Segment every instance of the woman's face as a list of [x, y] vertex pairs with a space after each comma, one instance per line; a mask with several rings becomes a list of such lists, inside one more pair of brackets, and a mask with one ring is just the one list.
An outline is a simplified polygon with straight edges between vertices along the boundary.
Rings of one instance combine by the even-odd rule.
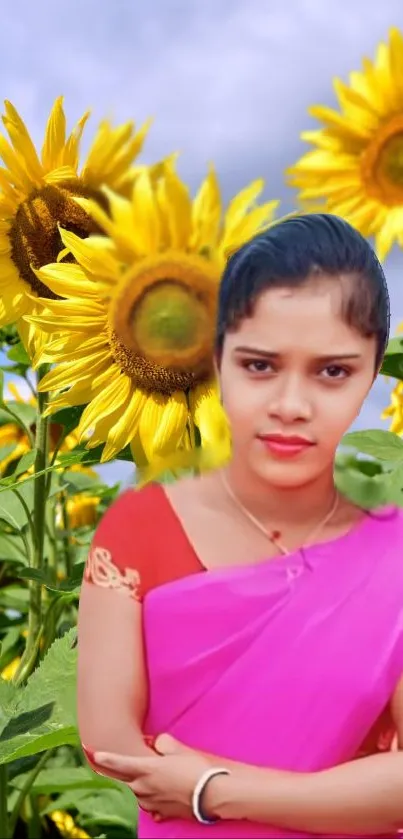
[[[341, 301], [341, 283], [323, 277], [296, 289], [272, 289], [264, 292], [257, 301], [253, 317], [242, 320], [236, 332], [226, 333], [219, 374], [223, 403], [231, 426], [233, 445], [233, 461], [242, 472], [246, 469], [279, 488], [297, 486], [311, 481], [328, 469], [332, 469], [337, 445], [357, 416], [373, 382], [376, 347], [376, 337], [366, 338], [344, 323], [339, 314]], [[302, 436], [312, 444], [297, 451], [277, 447], [268, 437], [274, 435]]]

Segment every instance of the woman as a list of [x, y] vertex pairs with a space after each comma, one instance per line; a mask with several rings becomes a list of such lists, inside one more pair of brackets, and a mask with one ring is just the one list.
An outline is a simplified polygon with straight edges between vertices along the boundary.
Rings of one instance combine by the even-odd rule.
[[215, 365], [233, 438], [233, 458], [226, 468], [163, 487], [156, 484], [124, 492], [103, 517], [93, 540], [81, 593], [79, 623], [78, 703], [80, 733], [88, 759], [97, 771], [127, 781], [140, 804], [139, 837], [165, 837], [394, 836], [403, 824], [403, 653], [403, 514], [397, 507], [366, 512], [336, 491], [333, 477], [335, 453], [340, 440], [356, 418], [380, 368], [389, 333], [388, 294], [382, 270], [368, 243], [346, 223], [335, 216], [314, 214], [285, 220], [245, 245], [229, 260], [220, 289]]

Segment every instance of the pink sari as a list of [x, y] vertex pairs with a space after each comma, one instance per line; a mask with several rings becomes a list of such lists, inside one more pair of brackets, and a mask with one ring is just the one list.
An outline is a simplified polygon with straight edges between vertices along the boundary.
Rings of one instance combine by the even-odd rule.
[[[144, 598], [144, 628], [150, 684], [150, 704], [146, 728], [149, 733], [169, 732], [189, 746], [248, 764], [301, 772], [315, 772], [353, 759], [363, 740], [389, 701], [403, 670], [403, 511], [387, 509], [368, 516], [344, 536], [283, 557], [196, 574], [155, 587]], [[213, 826], [175, 820], [155, 824], [145, 812], [139, 812], [139, 839], [198, 837], [254, 837], [306, 837], [311, 834], [248, 821], [222, 821]]]

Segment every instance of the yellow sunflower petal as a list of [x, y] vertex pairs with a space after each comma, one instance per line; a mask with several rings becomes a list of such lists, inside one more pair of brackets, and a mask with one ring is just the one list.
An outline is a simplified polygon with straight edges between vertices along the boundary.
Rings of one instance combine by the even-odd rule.
[[238, 224], [232, 226], [232, 229], [227, 229], [224, 235], [222, 243], [222, 250], [225, 256], [242, 245], [258, 232], [272, 223], [275, 210], [278, 207], [279, 201], [271, 201], [250, 211], [246, 217], [239, 220]]
[[234, 227], [238, 226], [239, 222], [243, 219], [250, 208], [255, 202], [261, 193], [264, 187], [264, 183], [263, 179], [258, 179], [251, 183], [234, 197], [229, 204], [225, 217], [225, 230], [229, 236]]
[[88, 183], [96, 182], [100, 183], [104, 182], [104, 169], [119, 148], [129, 141], [133, 131], [133, 123], [129, 122], [115, 128], [111, 126], [108, 120], [103, 120], [100, 125], [97, 133], [92, 143], [87, 156], [86, 162], [82, 170], [82, 177]]
[[145, 454], [144, 449], [142, 445], [139, 433], [137, 433], [131, 441], [130, 446], [132, 457], [135, 464], [138, 469], [141, 469], [147, 466], [148, 462], [147, 458]]
[[164, 197], [165, 209], [170, 208], [167, 214], [171, 240], [171, 246], [175, 249], [186, 249], [190, 238], [192, 226], [192, 203], [188, 188], [180, 179], [174, 170], [167, 172], [166, 176], [162, 184], [162, 193]]
[[26, 166], [33, 181], [40, 183], [43, 172], [43, 170], [34, 145], [23, 121], [12, 103], [7, 100], [5, 102], [5, 116], [3, 116], [3, 121], [15, 149], [23, 158]]
[[106, 460], [112, 459], [132, 441], [138, 430], [141, 413], [147, 401], [148, 397], [145, 393], [136, 389], [130, 394], [126, 405], [122, 410], [121, 415], [115, 424], [109, 430], [106, 444], [103, 455]]
[[81, 266], [76, 264], [54, 263], [50, 263], [39, 270], [32, 269], [35, 275], [53, 292], [61, 297], [65, 298], [69, 296], [73, 297], [84, 298], [96, 296], [97, 290], [96, 285], [89, 281]]
[[86, 380], [104, 369], [110, 358], [108, 350], [103, 352], [96, 352], [83, 358], [72, 364], [66, 364], [62, 363], [55, 369], [46, 374], [41, 380], [38, 389], [41, 392], [61, 389], [80, 380]]
[[222, 209], [220, 188], [216, 174], [212, 166], [210, 169], [209, 174], [202, 184], [194, 200], [192, 210], [192, 231], [191, 246], [193, 251], [200, 252], [207, 248], [210, 251], [216, 246], [219, 236], [221, 224], [221, 215]]
[[82, 267], [90, 273], [102, 277], [106, 277], [115, 276], [119, 269], [119, 265], [113, 255], [110, 243], [106, 241], [102, 242], [101, 237], [95, 236], [84, 240], [70, 231], [59, 228], [62, 241]]
[[80, 143], [85, 125], [90, 115], [88, 110], [80, 119], [68, 138], [62, 155], [61, 162], [62, 166], [68, 166], [76, 172], [77, 172], [79, 161], [79, 155]]
[[142, 410], [139, 431], [141, 442], [148, 460], [151, 461], [154, 456], [161, 456], [174, 449], [179, 443], [184, 433], [188, 417], [188, 407], [185, 394], [179, 391], [169, 396], [158, 394], [150, 395]]
[[54, 185], [63, 184], [63, 182], [74, 179], [76, 174], [74, 169], [70, 166], [64, 165], [53, 169], [49, 172], [45, 174], [43, 180], [45, 184]]
[[22, 160], [12, 147], [3, 136], [0, 136], [0, 156], [7, 168], [12, 179], [12, 183], [23, 192], [25, 192], [31, 189], [31, 180]]
[[93, 426], [97, 427], [98, 423], [117, 409], [121, 410], [130, 393], [131, 383], [130, 379], [126, 375], [121, 375], [119, 370], [116, 365], [111, 365], [110, 370], [111, 381], [89, 404], [84, 411], [77, 429], [80, 440], [87, 432]]
[[132, 181], [132, 177], [130, 169], [130, 164], [140, 153], [143, 147], [145, 139], [148, 133], [152, 120], [147, 120], [135, 135], [128, 143], [126, 147], [117, 152], [115, 156], [111, 159], [107, 170], [104, 174], [104, 184], [110, 184], [115, 190], [119, 190], [120, 186], [124, 187], [124, 184], [128, 181]]
[[32, 361], [33, 370], [41, 364], [48, 363], [55, 363], [62, 357], [64, 362], [79, 360], [88, 351], [92, 352], [106, 350], [107, 346], [107, 337], [96, 335], [90, 337], [83, 341], [83, 337], [81, 333], [72, 335], [76, 339], [67, 343], [66, 336], [62, 335], [59, 339], [52, 340], [51, 343], [46, 342], [44, 346], [36, 354]]
[[200, 385], [190, 391], [189, 398], [189, 404], [192, 417], [200, 432], [202, 445], [210, 446], [223, 445], [224, 442], [229, 445], [230, 436], [229, 425], [226, 415], [221, 403], [217, 384], [213, 380]]
[[44, 412], [44, 416], [50, 416], [62, 408], [71, 407], [85, 404], [94, 397], [98, 395], [110, 381], [110, 366], [93, 375], [89, 381], [87, 380], [77, 382], [67, 391], [65, 391], [62, 395], [50, 398], [48, 405]]
[[53, 106], [46, 126], [44, 143], [42, 149], [42, 163], [44, 168], [48, 171], [58, 168], [60, 164], [66, 137], [66, 121], [63, 106], [63, 97], [59, 96], [56, 100]]
[[153, 188], [148, 171], [144, 171], [136, 179], [133, 186], [132, 199], [132, 235], [134, 247], [138, 254], [146, 254], [154, 252], [159, 249], [160, 236], [160, 227], [158, 211], [156, 203], [156, 195]]
[[25, 295], [18, 287], [14, 289], [7, 287], [2, 290], [0, 301], [0, 326], [5, 326], [15, 322], [17, 320], [23, 315], [26, 310], [27, 306]]

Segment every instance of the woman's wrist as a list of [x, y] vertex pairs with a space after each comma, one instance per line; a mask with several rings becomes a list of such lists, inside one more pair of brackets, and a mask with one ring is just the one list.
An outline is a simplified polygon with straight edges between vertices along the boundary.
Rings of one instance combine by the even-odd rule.
[[230, 775], [218, 775], [210, 779], [206, 786], [202, 796], [202, 807], [203, 813], [207, 818], [227, 820], [239, 818], [236, 810], [239, 809], [238, 798], [240, 794], [240, 784], [239, 779], [232, 769]]

